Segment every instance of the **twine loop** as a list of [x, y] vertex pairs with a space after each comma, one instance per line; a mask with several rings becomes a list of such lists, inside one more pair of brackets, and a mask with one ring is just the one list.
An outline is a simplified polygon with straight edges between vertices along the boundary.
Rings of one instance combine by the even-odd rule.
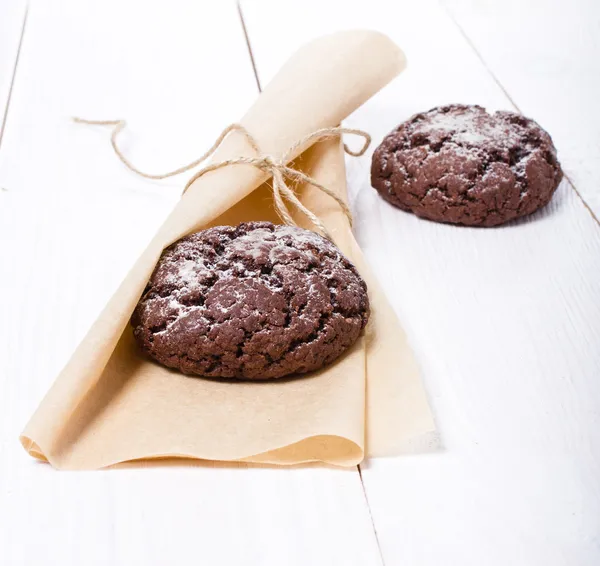
[[313, 143], [342, 136], [344, 134], [351, 134], [363, 137], [365, 143], [357, 150], [352, 150], [344, 143], [344, 151], [351, 156], [360, 156], [365, 153], [371, 142], [371, 137], [367, 132], [357, 129], [338, 127], [320, 129], [306, 136], [294, 144], [278, 159], [270, 155], [262, 153], [256, 140], [245, 127], [239, 124], [232, 124], [223, 130], [211, 147], [200, 157], [185, 165], [167, 173], [155, 174], [146, 173], [135, 167], [123, 153], [117, 142], [117, 138], [126, 126], [126, 120], [88, 120], [80, 118], [73, 118], [74, 122], [89, 125], [112, 126], [111, 143], [113, 150], [122, 163], [135, 174], [148, 179], [159, 180], [175, 176], [188, 171], [200, 165], [213, 154], [232, 131], [242, 132], [256, 154], [256, 157], [238, 157], [210, 164], [197, 171], [187, 182], [182, 193], [185, 193], [194, 181], [211, 171], [233, 165], [251, 165], [272, 177], [272, 187], [275, 209], [282, 221], [288, 225], [297, 226], [285, 201], [287, 201], [304, 214], [319, 231], [329, 238], [329, 233], [320, 219], [300, 201], [293, 189], [289, 186], [288, 182], [309, 184], [326, 194], [336, 201], [352, 225], [352, 214], [346, 202], [332, 190], [319, 183], [315, 179], [296, 169], [290, 167], [286, 164], [296, 155]]

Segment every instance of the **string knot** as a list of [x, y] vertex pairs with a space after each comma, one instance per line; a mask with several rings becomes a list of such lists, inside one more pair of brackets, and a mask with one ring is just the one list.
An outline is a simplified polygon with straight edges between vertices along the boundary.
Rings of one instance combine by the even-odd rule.
[[169, 172], [161, 174], [149, 174], [138, 169], [123, 154], [117, 143], [117, 138], [126, 126], [125, 120], [110, 120], [96, 121], [73, 117], [74, 122], [91, 125], [112, 126], [111, 144], [115, 153], [124, 165], [133, 172], [142, 177], [156, 180], [168, 178], [190, 170], [201, 164], [213, 154], [230, 132], [239, 131], [244, 135], [256, 154], [256, 157], [240, 157], [210, 164], [197, 171], [186, 184], [183, 193], [198, 179], [207, 173], [227, 166], [243, 164], [253, 166], [272, 177], [272, 186], [275, 208], [282, 221], [288, 225], [297, 226], [287, 206], [286, 201], [290, 203], [305, 215], [320, 232], [331, 239], [330, 235], [321, 220], [300, 201], [294, 190], [289, 187], [286, 181], [306, 183], [325, 193], [336, 201], [348, 219], [352, 225], [352, 214], [344, 199], [330, 189], [319, 183], [313, 178], [296, 169], [290, 167], [286, 164], [304, 149], [313, 143], [349, 134], [361, 136], [364, 140], [363, 146], [357, 150], [351, 150], [344, 144], [345, 152], [353, 156], [360, 156], [365, 153], [371, 142], [371, 137], [367, 132], [356, 129], [337, 127], [318, 130], [306, 136], [294, 144], [279, 159], [262, 153], [255, 139], [246, 128], [239, 124], [233, 124], [225, 128], [208, 151], [191, 163]]
[[276, 162], [270, 155], [266, 155], [250, 161], [262, 170], [267, 173], [271, 174], [273, 173], [273, 169], [282, 167], [283, 164]]

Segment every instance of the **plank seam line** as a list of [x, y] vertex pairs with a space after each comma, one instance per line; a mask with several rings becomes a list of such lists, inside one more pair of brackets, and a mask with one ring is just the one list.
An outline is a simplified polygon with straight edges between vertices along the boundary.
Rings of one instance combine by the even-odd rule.
[[1, 124], [0, 125], [0, 148], [1, 150], [4, 132], [7, 122], [10, 104], [14, 87], [16, 81], [17, 69], [24, 39], [26, 25], [29, 9], [29, 5], [27, 2], [25, 9], [20, 37], [16, 56], [9, 88], [8, 95]]
[[385, 566], [385, 562], [379, 538], [374, 518], [370, 504], [367, 494], [364, 482], [360, 465], [357, 465], [357, 469], [364, 497], [369, 514], [369, 516], [373, 532], [378, 550], [381, 564]]
[[260, 81], [250, 40], [247, 30], [240, 1], [238, 0], [237, 5], [237, 9], [244, 35], [247, 47], [255, 78], [257, 87], [260, 94], [262, 91]]
[[[480, 52], [475, 45], [464, 29], [459, 23], [448, 6], [443, 1], [438, 0], [438, 3], [456, 27], [459, 32], [473, 51], [488, 73], [510, 102], [513, 107], [520, 113], [524, 114], [499, 79], [486, 62]], [[564, 177], [570, 186], [596, 223], [600, 227], [600, 221], [576, 187], [572, 180], [567, 174], [563, 172]]]

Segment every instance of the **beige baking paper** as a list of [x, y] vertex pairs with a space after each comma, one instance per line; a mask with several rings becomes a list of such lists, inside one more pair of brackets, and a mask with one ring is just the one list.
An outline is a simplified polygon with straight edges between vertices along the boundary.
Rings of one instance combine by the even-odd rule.
[[[96, 321], [32, 417], [20, 438], [24, 448], [32, 455], [60, 469], [92, 469], [132, 460], [172, 457], [285, 464], [319, 461], [340, 465], [356, 465], [367, 455], [393, 454], [403, 450], [422, 447], [435, 432], [431, 415], [410, 349], [394, 314], [367, 270], [346, 219], [336, 202], [311, 187], [298, 188], [303, 202], [323, 220], [339, 246], [355, 262], [368, 282], [373, 313], [365, 334], [338, 362], [305, 378], [259, 383], [218, 381], [187, 377], [149, 361], [136, 350], [128, 320], [164, 247], [187, 234], [211, 225], [254, 219], [276, 220], [272, 207], [272, 196], [263, 173], [250, 166], [241, 165], [218, 169], [196, 180], [184, 195]], [[405, 66], [402, 52], [386, 37], [375, 32], [359, 31], [334, 34], [311, 42], [296, 53], [263, 92], [241, 122], [254, 135], [263, 151], [277, 157], [296, 141], [320, 128], [334, 126], [390, 81]], [[339, 141], [329, 141], [307, 150], [295, 165], [345, 196], [345, 170]], [[213, 161], [253, 154], [244, 137], [235, 133], [228, 137], [215, 156]]]

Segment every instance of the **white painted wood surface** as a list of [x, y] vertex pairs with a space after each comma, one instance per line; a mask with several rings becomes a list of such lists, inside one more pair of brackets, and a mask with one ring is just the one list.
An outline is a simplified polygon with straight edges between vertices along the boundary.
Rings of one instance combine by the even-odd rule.
[[16, 61], [22, 32], [25, 19], [26, 5], [24, 0], [3, 0], [0, 4], [0, 145], [2, 138], [2, 133], [5, 115], [13, 78], [13, 73]]
[[[236, 119], [256, 94], [256, 85], [235, 3], [173, 1], [164, 6], [135, 0], [37, 2], [30, 9], [0, 156], [0, 235], [0, 565], [19, 566], [43, 563], [60, 565], [269, 564], [591, 566], [600, 563], [600, 285], [600, 228], [566, 181], [549, 208], [531, 218], [494, 230], [470, 230], [432, 224], [391, 208], [375, 196], [368, 182], [369, 158], [349, 161], [349, 182], [361, 244], [404, 323], [420, 361], [445, 448], [439, 454], [376, 460], [361, 466], [366, 497], [358, 472], [311, 467], [288, 470], [172, 463], [89, 473], [59, 473], [28, 458], [16, 441], [21, 428], [138, 253], [177, 199], [182, 182], [147, 183], [128, 173], [110, 154], [107, 131], [70, 124], [68, 117], [128, 118], [127, 151], [138, 164], [150, 170], [170, 169], [205, 149], [224, 125]], [[445, 102], [481, 103], [491, 108], [511, 108], [507, 95], [554, 134], [565, 168], [586, 200], [594, 207], [595, 146], [590, 131], [571, 138], [600, 119], [596, 108], [585, 125], [561, 106], [572, 97], [580, 102], [596, 90], [592, 78], [594, 23], [591, 0], [576, 0], [566, 16], [552, 3], [545, 13], [537, 0], [520, 3], [537, 45], [546, 40], [533, 23], [544, 17], [578, 24], [586, 48], [573, 47], [577, 36], [570, 29], [562, 60], [553, 43], [547, 47], [559, 70], [539, 74], [514, 69], [518, 62], [500, 30], [510, 19], [488, 1], [470, 8], [466, 0], [445, 0], [484, 60], [484, 64], [440, 4], [405, 0], [371, 2], [243, 0], [244, 16], [260, 78], [265, 83], [297, 45], [317, 35], [348, 27], [372, 27], [386, 32], [406, 50], [410, 69], [347, 122], [371, 130], [375, 142], [409, 114]], [[0, 3], [0, 47], [7, 44], [5, 13], [12, 0]], [[563, 76], [574, 87], [565, 94], [547, 90]], [[541, 47], [525, 61], [544, 70]], [[0, 75], [0, 113], [4, 112], [8, 94]], [[11, 23], [12, 44], [15, 55], [20, 29]], [[10, 58], [0, 49], [0, 70], [11, 67]], [[582, 59], [575, 70], [571, 64], [573, 51]]]
[[18, 434], [55, 377], [126, 272], [177, 199], [184, 180], [153, 184], [134, 177], [117, 162], [109, 148], [107, 131], [70, 124], [69, 116], [76, 114], [91, 118], [127, 117], [132, 127], [126, 139], [128, 152], [139, 165], [156, 171], [171, 168], [203, 151], [225, 124], [238, 118], [258, 92], [236, 6], [232, 3], [202, 4], [177, 1], [159, 7], [143, 2], [85, 2], [65, 0], [52, 3], [38, 1], [31, 5], [0, 156], [0, 208], [0, 495], [0, 565], [29, 566], [40, 563], [64, 566], [162, 566], [168, 564], [347, 564], [379, 566], [380, 557], [358, 471], [309, 467], [290, 470], [210, 465], [157, 465], [88, 473], [60, 473], [29, 458], [18, 444]]
[[[359, 161], [349, 160], [349, 177], [359, 240], [400, 315], [419, 358], [446, 450], [434, 455], [375, 460], [362, 467], [362, 475], [385, 564], [466, 565], [592, 565], [600, 563], [600, 434], [599, 430], [600, 398], [600, 228], [568, 183], [564, 181], [550, 207], [532, 217], [495, 230], [467, 229], [429, 223], [393, 208], [377, 197], [369, 184], [369, 155]], [[406, 52], [410, 66], [402, 76], [348, 120], [346, 125], [370, 129], [377, 144], [392, 127], [415, 112], [446, 102], [480, 103], [492, 109], [511, 108], [511, 103], [443, 9], [434, 2], [370, 2], [367, 10], [360, 3], [305, 1], [300, 4], [270, 0], [244, 0], [243, 11], [259, 76], [264, 83], [299, 44], [319, 34], [352, 27], [371, 27], [389, 34]]]
[[596, 0], [527, 0], [443, 0], [453, 17], [474, 45], [487, 66], [523, 113], [535, 117], [553, 136], [565, 171], [596, 216], [600, 219], [600, 184], [598, 178], [598, 164], [600, 160], [600, 112], [598, 108], [600, 97], [600, 3]]

